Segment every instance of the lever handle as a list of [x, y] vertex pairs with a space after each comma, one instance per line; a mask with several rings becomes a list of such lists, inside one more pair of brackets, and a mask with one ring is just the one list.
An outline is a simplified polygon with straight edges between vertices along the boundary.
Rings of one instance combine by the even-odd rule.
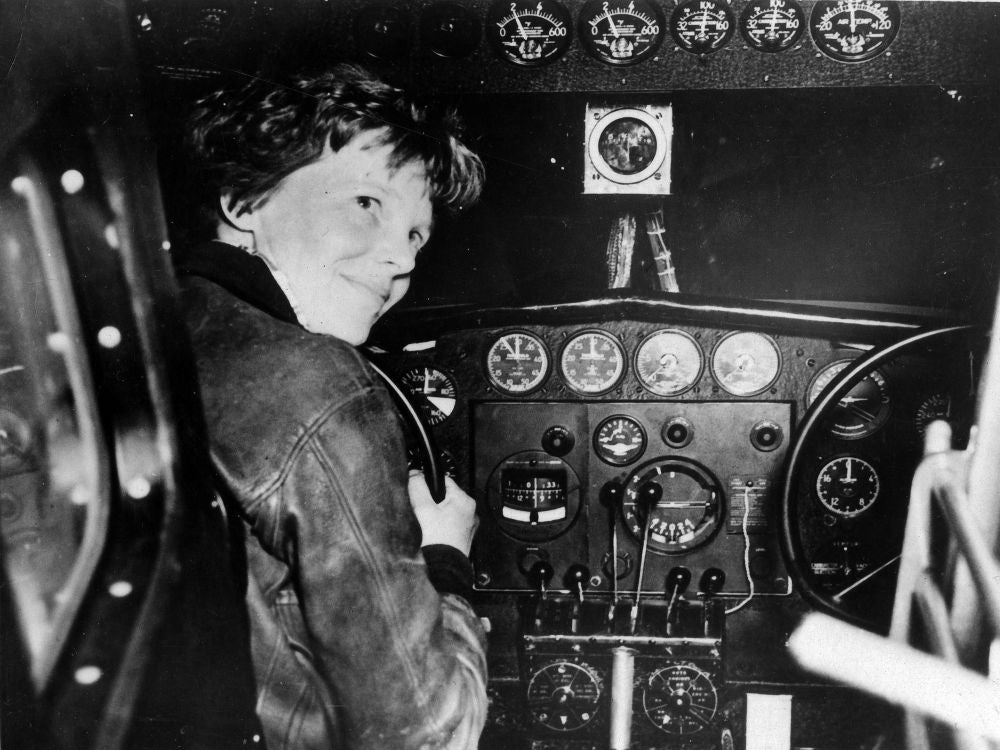
[[564, 576], [564, 582], [567, 588], [574, 592], [582, 603], [584, 590], [589, 586], [590, 571], [586, 566], [577, 563], [570, 566], [567, 570]]
[[551, 580], [554, 574], [554, 570], [550, 563], [544, 560], [538, 560], [532, 566], [528, 572], [528, 577], [540, 594], [544, 594], [548, 584]]
[[690, 583], [692, 575], [690, 570], [683, 566], [676, 566], [669, 571], [666, 577], [666, 594], [669, 599], [684, 593]]
[[712, 567], [705, 570], [700, 579], [699, 586], [700, 591], [707, 597], [716, 595], [722, 588], [725, 582], [725, 573], [721, 569]]
[[645, 517], [645, 524], [648, 524], [649, 519], [652, 510], [662, 498], [663, 490], [662, 486], [657, 483], [652, 481], [648, 481], [639, 488], [637, 495], [637, 502]]

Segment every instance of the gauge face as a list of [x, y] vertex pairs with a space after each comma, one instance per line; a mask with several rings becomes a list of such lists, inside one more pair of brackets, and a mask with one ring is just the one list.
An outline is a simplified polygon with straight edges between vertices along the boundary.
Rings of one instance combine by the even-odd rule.
[[914, 423], [919, 433], [923, 435], [926, 431], [927, 426], [934, 420], [951, 420], [953, 413], [952, 398], [944, 393], [938, 393], [931, 396], [922, 402], [915, 413]]
[[[831, 413], [831, 433], [835, 436], [844, 439], [860, 439], [877, 431], [888, 419], [891, 409], [891, 400], [884, 376], [877, 370], [872, 372], [850, 390], [838, 403]], [[809, 388], [808, 401], [810, 405], [816, 400], [827, 385], [851, 363], [849, 359], [832, 363], [819, 372]]]
[[574, 390], [583, 394], [600, 394], [611, 390], [621, 379], [624, 373], [625, 356], [623, 347], [614, 337], [601, 331], [585, 331], [571, 337], [564, 346], [560, 358], [560, 371], [569, 386]]
[[741, 33], [750, 46], [762, 52], [779, 52], [789, 49], [798, 41], [806, 25], [804, 12], [796, 0], [751, 0], [744, 9], [740, 19], [740, 27]]
[[718, 704], [717, 691], [709, 675], [692, 664], [675, 664], [658, 670], [651, 674], [643, 686], [642, 699], [644, 712], [651, 723], [663, 732], [674, 735], [690, 735], [705, 729], [715, 716]]
[[444, 2], [430, 5], [425, 10], [421, 19], [421, 35], [428, 48], [436, 55], [448, 58], [457, 58], [469, 56], [478, 46], [480, 34], [479, 19], [470, 9], [453, 2]]
[[817, 476], [816, 485], [816, 493], [823, 506], [832, 513], [842, 517], [855, 517], [871, 507], [878, 497], [880, 489], [879, 478], [873, 466], [865, 460], [852, 456], [842, 456], [834, 459], [825, 464]]
[[515, 64], [534, 67], [552, 63], [564, 54], [570, 45], [571, 15], [557, 0], [500, 0], [491, 7], [487, 23], [487, 34], [493, 47], [501, 57]]
[[886, 51], [896, 36], [900, 23], [900, 12], [897, 3], [878, 0], [821, 0], [813, 7], [809, 24], [813, 40], [822, 53], [840, 62], [859, 62], [871, 59]]
[[590, 723], [596, 715], [602, 692], [601, 682], [596, 672], [587, 665], [561, 661], [548, 664], [535, 672], [528, 685], [527, 698], [528, 709], [534, 721], [552, 730], [561, 731], [571, 731], [579, 729]]
[[616, 415], [603, 420], [596, 429], [593, 440], [594, 448], [599, 458], [610, 465], [623, 466], [632, 463], [640, 457], [645, 448], [647, 440], [645, 431], [641, 424], [631, 417], [620, 415]]
[[703, 360], [701, 351], [694, 338], [680, 331], [664, 330], [655, 332], [644, 339], [636, 351], [635, 360], [635, 372], [644, 388], [659, 396], [672, 396], [688, 390], [698, 381], [703, 369]]
[[694, 54], [705, 54], [717, 51], [727, 44], [733, 33], [735, 22], [727, 3], [723, 0], [688, 0], [675, 7], [670, 20], [670, 30], [675, 42], [683, 49]]
[[400, 380], [409, 393], [416, 396], [415, 400], [429, 424], [434, 425], [440, 424], [453, 412], [456, 402], [456, 388], [453, 379], [443, 371], [433, 367], [417, 367], [408, 370], [402, 374]]
[[646, 0], [591, 0], [582, 7], [579, 18], [579, 33], [581, 42], [588, 53], [605, 63], [613, 65], [625, 65], [637, 63], [653, 55], [661, 42], [664, 34], [664, 19], [657, 6]]
[[540, 387], [549, 372], [550, 361], [548, 351], [544, 343], [538, 337], [526, 332], [515, 331], [504, 334], [497, 339], [489, 349], [487, 357], [487, 373], [490, 380], [497, 389], [504, 393], [512, 395], [523, 395]]
[[757, 333], [741, 332], [727, 335], [717, 345], [712, 356], [712, 373], [719, 385], [730, 394], [738, 396], [748, 396], [757, 394], [765, 390], [777, 379], [781, 365], [781, 358], [777, 345], [768, 337]]
[[401, 9], [380, 4], [366, 6], [359, 11], [355, 21], [355, 31], [359, 48], [372, 57], [387, 59], [399, 58], [409, 50], [411, 30], [407, 15]]
[[[623, 513], [626, 525], [637, 539], [641, 540], [646, 532], [649, 536], [648, 549], [669, 554], [685, 552], [707, 543], [721, 523], [720, 492], [717, 480], [705, 469], [693, 461], [679, 459], [659, 459], [637, 469], [626, 482], [623, 503]], [[652, 509], [647, 523], [642, 494], [651, 490], [650, 485], [656, 485], [657, 489], [652, 490], [659, 498]]]

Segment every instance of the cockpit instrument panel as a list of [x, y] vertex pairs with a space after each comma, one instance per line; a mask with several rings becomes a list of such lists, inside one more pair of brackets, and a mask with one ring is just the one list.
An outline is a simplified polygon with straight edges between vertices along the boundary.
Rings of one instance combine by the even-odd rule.
[[794, 0], [751, 0], [744, 8], [739, 24], [742, 36], [752, 48], [762, 52], [781, 52], [790, 48], [799, 40], [806, 26], [806, 18], [801, 6]]

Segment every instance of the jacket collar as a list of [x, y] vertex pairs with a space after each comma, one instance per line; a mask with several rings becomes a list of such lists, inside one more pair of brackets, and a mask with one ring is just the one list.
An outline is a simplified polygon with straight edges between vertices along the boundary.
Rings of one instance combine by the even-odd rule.
[[299, 325], [297, 318], [290, 303], [275, 280], [266, 263], [258, 256], [252, 255], [245, 250], [217, 240], [213, 240], [180, 252], [174, 257], [174, 268], [178, 276], [198, 276], [219, 285], [240, 299], [282, 321]]

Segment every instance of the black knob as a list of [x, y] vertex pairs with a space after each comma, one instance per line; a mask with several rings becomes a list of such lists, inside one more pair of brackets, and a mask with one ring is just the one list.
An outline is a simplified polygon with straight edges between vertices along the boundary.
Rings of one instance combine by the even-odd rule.
[[668, 599], [681, 594], [685, 591], [690, 583], [692, 577], [691, 572], [688, 568], [681, 566], [676, 566], [669, 571], [666, 577], [666, 582], [665, 586]]
[[560, 426], [552, 426], [546, 430], [541, 439], [542, 448], [548, 453], [553, 456], [560, 457], [566, 455], [572, 450], [575, 444], [575, 439], [573, 435], [566, 427]]
[[539, 560], [533, 564], [528, 573], [529, 579], [540, 592], [544, 592], [548, 584], [551, 580], [554, 574], [554, 570], [550, 563], [544, 560]]
[[712, 596], [718, 593], [723, 587], [725, 580], [725, 574], [721, 569], [715, 568], [709, 568], [704, 571], [701, 577], [699, 584], [699, 589], [707, 596]]
[[585, 588], [589, 585], [590, 573], [588, 568], [581, 564], [572, 564], [567, 570], [564, 576], [564, 582], [567, 588], [576, 591], [581, 588]]
[[613, 512], [615, 512], [620, 505], [624, 494], [624, 489], [621, 483], [614, 480], [610, 480], [604, 484], [599, 493], [600, 503]]
[[644, 516], [647, 524], [652, 510], [662, 498], [663, 490], [662, 486], [652, 481], [648, 481], [639, 488], [637, 495], [637, 504], [638, 508]]

